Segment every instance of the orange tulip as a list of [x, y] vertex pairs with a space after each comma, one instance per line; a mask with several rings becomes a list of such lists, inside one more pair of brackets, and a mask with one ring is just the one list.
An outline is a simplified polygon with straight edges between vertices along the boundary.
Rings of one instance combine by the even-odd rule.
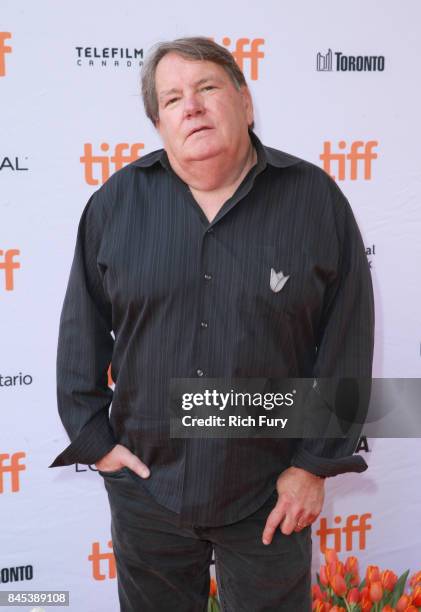
[[382, 599], [383, 595], [383, 590], [382, 583], [379, 581], [375, 581], [370, 584], [369, 590], [369, 594], [371, 601], [375, 603], [380, 601]]
[[350, 604], [354, 604], [359, 602], [361, 597], [360, 593], [358, 589], [359, 588], [353, 588], [348, 592], [347, 599]]
[[315, 612], [327, 612], [327, 608], [325, 607], [325, 603], [321, 600], [319, 599], [317, 599], [313, 602], [312, 607], [312, 611]]
[[380, 574], [379, 567], [374, 565], [369, 565], [366, 570], [366, 584], [370, 586], [371, 582], [375, 582], [380, 581]]
[[331, 583], [333, 576], [337, 574], [337, 562], [330, 562], [330, 563], [326, 565], [326, 572], [329, 583]]
[[411, 598], [407, 595], [403, 594], [400, 598], [397, 603], [396, 608], [396, 612], [405, 612], [407, 608], [411, 603]]
[[347, 586], [345, 580], [342, 575], [338, 574], [337, 574], [335, 575], [334, 575], [331, 581], [331, 585], [336, 595], [340, 597], [344, 596], [346, 594], [347, 590]]
[[330, 582], [333, 577], [333, 576], [337, 574], [337, 561], [331, 561], [326, 565], [327, 573], [327, 575]]
[[387, 605], [383, 607], [382, 606], [382, 611], [380, 612], [395, 612], [395, 609], [390, 606], [391, 605]]
[[359, 603], [362, 612], [371, 612], [372, 608], [372, 601], [367, 597], [362, 597]]
[[312, 596], [313, 600], [319, 599], [322, 600], [326, 599], [326, 593], [322, 591], [318, 583], [314, 585], [312, 585]]
[[419, 583], [421, 584], [421, 571], [418, 571], [411, 576], [409, 583], [412, 589], [413, 588]]
[[397, 582], [398, 578], [396, 574], [390, 570], [384, 570], [381, 574], [381, 581], [383, 588], [388, 590], [391, 591], [393, 590]]
[[339, 561], [335, 561], [337, 562], [331, 561], [327, 566], [327, 576], [331, 585], [332, 578], [336, 575], [340, 575], [344, 578], [344, 564]]
[[369, 598], [369, 590], [368, 586], [364, 586], [361, 590], [360, 592], [361, 598]]
[[351, 556], [346, 559], [345, 564], [345, 573], [359, 574], [358, 560], [355, 556]]
[[418, 607], [416, 607], [412, 605], [408, 606], [405, 610], [405, 612], [419, 612], [419, 611]]
[[217, 585], [216, 580], [212, 577], [211, 576], [210, 583], [210, 589], [209, 596], [211, 597], [215, 597], [217, 593]]
[[324, 554], [326, 564], [328, 564], [333, 561], [333, 562], [337, 562], [338, 560], [337, 554], [335, 550], [334, 549], [326, 548]]
[[411, 595], [413, 605], [419, 607], [421, 606], [421, 585], [417, 585], [419, 586], [416, 586]]
[[330, 612], [346, 612], [345, 608], [344, 608], [340, 606], [334, 605], [330, 610]]
[[321, 565], [319, 574], [320, 580], [323, 586], [328, 586], [329, 582], [327, 571], [327, 567], [325, 565]]
[[353, 574], [350, 580], [350, 585], [353, 587], [357, 587], [360, 583], [361, 582], [359, 574], [357, 573], [358, 574]]

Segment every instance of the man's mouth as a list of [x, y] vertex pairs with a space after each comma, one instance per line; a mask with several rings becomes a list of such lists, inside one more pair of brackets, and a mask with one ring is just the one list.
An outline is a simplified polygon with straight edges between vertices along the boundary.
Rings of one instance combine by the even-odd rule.
[[199, 132], [211, 129], [213, 129], [208, 126], [202, 126], [192, 129], [188, 135], [188, 137]]

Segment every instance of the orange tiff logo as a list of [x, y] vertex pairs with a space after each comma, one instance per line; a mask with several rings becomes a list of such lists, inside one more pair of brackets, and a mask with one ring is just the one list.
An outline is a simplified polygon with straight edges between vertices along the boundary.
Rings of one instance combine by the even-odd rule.
[[20, 460], [27, 456], [25, 452], [20, 451], [12, 454], [4, 453], [0, 453], [0, 493], [5, 493], [5, 474], [11, 475], [7, 480], [9, 483], [11, 492], [18, 492], [20, 489], [20, 472], [26, 470], [26, 465], [20, 463]]
[[5, 44], [5, 40], [11, 38], [11, 32], [0, 32], [0, 77], [7, 75], [6, 74], [6, 54], [12, 52], [12, 47]]
[[[345, 539], [345, 550], [350, 551], [354, 550], [354, 534], [358, 534], [358, 549], [363, 551], [366, 547], [366, 532], [372, 529], [371, 525], [367, 523], [368, 519], [372, 517], [371, 512], [360, 515], [355, 514], [347, 516], [344, 526], [328, 527], [326, 518], [321, 518], [319, 530], [315, 532], [320, 538], [320, 549], [321, 553], [325, 552], [326, 548], [331, 548], [338, 552], [342, 551], [343, 540]], [[335, 525], [341, 525], [342, 521], [342, 516], [335, 516], [334, 521]], [[329, 536], [333, 543], [327, 541]]]
[[20, 250], [16, 249], [9, 249], [4, 251], [0, 249], [0, 270], [4, 270], [4, 277], [5, 279], [4, 284], [6, 291], [12, 291], [14, 288], [14, 270], [18, 269], [21, 267], [19, 262], [14, 261], [14, 257], [20, 254]]
[[[127, 143], [119, 143], [115, 145], [114, 153], [104, 154], [94, 154], [92, 144], [90, 143], [84, 143], [84, 155], [79, 158], [85, 169], [85, 180], [90, 185], [98, 185], [103, 183], [109, 178], [111, 173], [120, 169], [127, 164], [132, 162], [139, 158], [140, 152], [144, 147], [144, 143], [136, 143], [131, 145]], [[110, 145], [107, 143], [101, 143], [100, 148], [103, 153], [110, 152]], [[99, 177], [94, 176], [94, 167], [98, 167], [99, 171]], [[113, 168], [111, 170], [111, 164], [113, 164]]]
[[[348, 178], [351, 180], [357, 180], [359, 172], [362, 163], [364, 180], [371, 180], [372, 176], [372, 160], [377, 159], [377, 154], [372, 150], [378, 145], [378, 141], [355, 141], [351, 143], [349, 152], [332, 152], [331, 141], [325, 141], [323, 152], [320, 157], [323, 163], [323, 168], [334, 180], [344, 180]], [[339, 141], [338, 146], [340, 150], [345, 151], [348, 144], [344, 141]], [[336, 162], [337, 176], [333, 175], [331, 166], [332, 162]]]
[[[92, 575], [95, 580], [102, 581], [106, 579], [112, 579], [116, 578], [116, 567], [115, 558], [112, 549], [113, 547], [111, 539], [107, 544], [111, 551], [109, 552], [101, 552], [100, 546], [100, 542], [92, 542], [92, 551], [88, 558], [88, 559], [92, 564]], [[105, 564], [105, 573], [102, 573], [101, 569], [104, 569]]]
[[[236, 40], [234, 50], [230, 50], [233, 56], [240, 69], [245, 73], [245, 62], [248, 61], [249, 69], [249, 75], [251, 80], [258, 80], [258, 67], [260, 59], [264, 58], [265, 54], [260, 48], [264, 43], [266, 41], [262, 38], [248, 39], [250, 38], [240, 38]], [[233, 41], [228, 37], [224, 37], [222, 40], [222, 44], [226, 47], [230, 47]]]

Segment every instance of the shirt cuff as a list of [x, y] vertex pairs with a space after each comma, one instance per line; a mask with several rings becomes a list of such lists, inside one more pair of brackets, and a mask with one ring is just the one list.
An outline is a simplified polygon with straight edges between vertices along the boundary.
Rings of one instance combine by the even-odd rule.
[[54, 467], [65, 466], [77, 463], [89, 465], [98, 461], [108, 453], [117, 443], [110, 425], [108, 415], [108, 408], [106, 413], [102, 411], [96, 414], [83, 428], [79, 434], [64, 451], [61, 452], [48, 467]]
[[320, 477], [332, 477], [343, 473], [354, 472], [360, 473], [368, 469], [368, 465], [362, 457], [358, 455], [353, 455], [337, 458], [326, 458], [314, 455], [303, 449], [298, 449], [292, 458], [291, 462], [291, 466], [300, 468], [310, 472]]

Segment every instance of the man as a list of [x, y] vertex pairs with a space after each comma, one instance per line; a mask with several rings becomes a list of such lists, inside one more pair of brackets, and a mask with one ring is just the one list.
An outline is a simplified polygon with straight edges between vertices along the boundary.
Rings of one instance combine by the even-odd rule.
[[[111, 505], [111, 525], [121, 611], [205, 611], [212, 548], [223, 609], [232, 612], [243, 610], [310, 611], [311, 525], [322, 511], [325, 477], [347, 472], [361, 472], [368, 466], [354, 453], [358, 439], [179, 439], [169, 437], [169, 382], [177, 378], [342, 377], [371, 377], [373, 344], [373, 301], [370, 275], [361, 237], [348, 202], [332, 179], [316, 166], [275, 149], [264, 147], [253, 131], [253, 104], [245, 79], [229, 52], [207, 38], [186, 38], [158, 45], [143, 66], [142, 90], [145, 107], [165, 146], [117, 171], [88, 201], [79, 224], [76, 248], [61, 318], [57, 360], [59, 414], [72, 441], [51, 466], [94, 462], [103, 477]], [[271, 268], [289, 277], [279, 292], [270, 287]], [[107, 368], [111, 361], [114, 394], [108, 386]]]

